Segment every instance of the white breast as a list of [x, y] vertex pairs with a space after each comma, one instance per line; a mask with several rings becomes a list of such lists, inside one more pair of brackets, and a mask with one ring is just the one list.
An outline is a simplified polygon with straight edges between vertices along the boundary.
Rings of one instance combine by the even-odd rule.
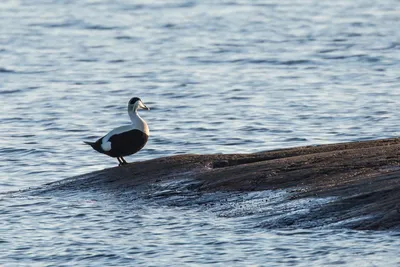
[[143, 132], [149, 136], [149, 129], [147, 123], [139, 116], [137, 112], [129, 112], [129, 115], [132, 122], [133, 129], [135, 129], [139, 130]]

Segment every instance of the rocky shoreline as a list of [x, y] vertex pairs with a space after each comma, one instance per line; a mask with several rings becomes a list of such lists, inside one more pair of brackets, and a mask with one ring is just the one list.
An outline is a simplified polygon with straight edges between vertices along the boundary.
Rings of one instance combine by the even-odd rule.
[[[400, 230], [400, 138], [389, 139], [292, 148], [249, 154], [181, 155], [161, 158], [140, 162], [131, 163], [125, 166], [112, 168], [87, 174], [46, 185], [45, 190], [74, 188], [75, 189], [91, 189], [100, 187], [110, 190], [118, 190], [122, 188], [132, 188], [165, 182], [170, 180], [187, 179], [197, 181], [196, 185], [191, 190], [198, 192], [215, 192], [219, 191], [242, 192], [285, 189], [290, 190], [292, 199], [319, 197], [335, 197], [336, 200], [321, 206], [298, 218], [299, 221], [328, 220], [332, 223], [360, 218], [347, 227], [354, 229], [373, 230]], [[284, 222], [282, 227], [290, 226], [295, 222]]]

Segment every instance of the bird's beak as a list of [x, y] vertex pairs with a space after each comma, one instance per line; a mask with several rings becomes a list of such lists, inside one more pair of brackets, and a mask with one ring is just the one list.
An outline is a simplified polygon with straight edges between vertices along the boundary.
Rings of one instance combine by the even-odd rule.
[[149, 108], [141, 101], [139, 101], [139, 105], [140, 109], [149, 110], [151, 109]]

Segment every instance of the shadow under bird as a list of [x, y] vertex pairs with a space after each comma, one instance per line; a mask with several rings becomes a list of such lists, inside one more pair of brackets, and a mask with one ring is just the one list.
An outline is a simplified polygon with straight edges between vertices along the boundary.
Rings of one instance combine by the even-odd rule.
[[131, 120], [132, 124], [118, 127], [114, 129], [104, 136], [99, 139], [95, 142], [88, 142], [84, 141], [84, 143], [90, 145], [94, 150], [112, 157], [116, 157], [119, 162], [119, 166], [123, 165], [127, 163], [123, 157], [134, 154], [143, 148], [147, 142], [149, 135], [149, 129], [147, 123], [139, 116], [138, 111], [139, 109], [150, 110], [137, 96], [130, 99], [128, 106], [128, 113]]

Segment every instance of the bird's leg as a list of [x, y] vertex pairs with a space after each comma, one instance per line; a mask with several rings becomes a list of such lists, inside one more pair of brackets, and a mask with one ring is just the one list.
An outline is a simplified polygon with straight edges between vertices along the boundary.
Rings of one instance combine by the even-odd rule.
[[128, 164], [127, 163], [123, 157], [120, 157], [122, 161], [122, 165]]
[[119, 161], [119, 166], [123, 165], [123, 163], [120, 158], [121, 157], [117, 157], [118, 163]]

